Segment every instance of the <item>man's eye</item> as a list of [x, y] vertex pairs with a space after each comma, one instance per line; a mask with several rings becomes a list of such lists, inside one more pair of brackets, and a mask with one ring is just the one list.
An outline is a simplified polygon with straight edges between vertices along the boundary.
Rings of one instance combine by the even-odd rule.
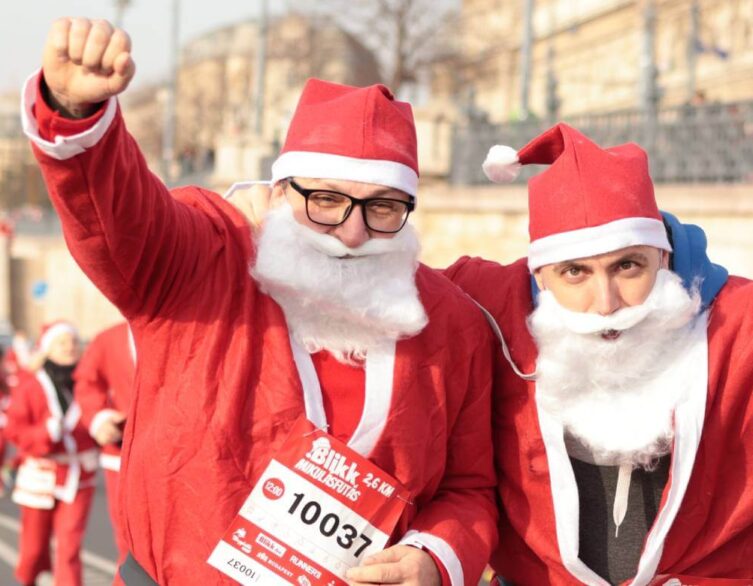
[[626, 271], [635, 268], [637, 265], [632, 261], [625, 261], [621, 263], [620, 264], [620, 269]]
[[581, 269], [577, 267], [570, 267], [564, 271], [567, 276], [573, 277], [578, 277], [581, 273]]
[[334, 206], [341, 205], [346, 199], [335, 194], [321, 193], [315, 193], [310, 196], [310, 199], [316, 204], [322, 206]]
[[397, 211], [400, 206], [396, 203], [385, 201], [379, 201], [375, 202], [372, 202], [369, 207], [374, 211], [381, 213], [391, 213]]

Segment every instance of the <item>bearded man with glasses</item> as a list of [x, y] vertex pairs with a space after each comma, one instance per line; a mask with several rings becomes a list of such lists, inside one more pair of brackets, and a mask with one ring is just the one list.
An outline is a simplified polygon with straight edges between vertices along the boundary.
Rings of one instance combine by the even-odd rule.
[[216, 194], [193, 186], [170, 191], [149, 171], [120, 114], [115, 96], [124, 91], [135, 73], [128, 35], [104, 22], [64, 18], [53, 25], [46, 46], [42, 73], [31, 77], [25, 89], [24, 128], [32, 142], [73, 256], [96, 284], [122, 310], [133, 331], [140, 362], [123, 442], [121, 502], [130, 553], [119, 574], [127, 585], [265, 583], [453, 585], [476, 584], [497, 538], [490, 424], [492, 338], [481, 312], [447, 279], [418, 263], [418, 238], [407, 218], [415, 205], [418, 181], [415, 128], [410, 104], [397, 101], [382, 84], [360, 89], [311, 79], [304, 88], [281, 153], [272, 168], [271, 210], [256, 237], [238, 211]]

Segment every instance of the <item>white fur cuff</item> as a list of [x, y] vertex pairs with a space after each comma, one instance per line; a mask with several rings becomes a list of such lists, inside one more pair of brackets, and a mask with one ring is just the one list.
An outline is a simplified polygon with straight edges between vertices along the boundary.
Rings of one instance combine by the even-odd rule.
[[39, 133], [39, 129], [32, 108], [38, 98], [38, 77], [41, 73], [37, 71], [28, 78], [24, 86], [22, 97], [21, 110], [22, 126], [25, 134], [39, 149], [52, 158], [59, 160], [67, 160], [84, 152], [98, 143], [107, 131], [115, 117], [117, 110], [117, 99], [111, 98], [107, 101], [105, 114], [92, 127], [81, 133], [70, 136], [55, 136], [52, 141], [42, 139]]
[[97, 413], [93, 418], [91, 423], [89, 427], [89, 433], [93, 438], [104, 423], [109, 420], [114, 416], [119, 414], [119, 412], [115, 410], [111, 409], [103, 409]]
[[46, 424], [47, 432], [53, 443], [57, 443], [61, 440], [63, 431], [63, 424], [62, 420], [54, 417], [47, 418]]
[[442, 563], [447, 571], [452, 586], [464, 586], [464, 578], [463, 569], [459, 559], [450, 545], [442, 539], [429, 533], [412, 530], [407, 532], [399, 542], [399, 544], [417, 547], [428, 550]]

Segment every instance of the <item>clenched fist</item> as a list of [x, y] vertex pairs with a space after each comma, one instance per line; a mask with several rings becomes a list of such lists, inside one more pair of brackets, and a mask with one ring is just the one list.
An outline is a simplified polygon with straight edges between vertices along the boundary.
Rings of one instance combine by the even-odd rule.
[[131, 56], [131, 38], [122, 30], [113, 28], [109, 22], [102, 20], [92, 20], [81, 18], [62, 18], [53, 23], [47, 38], [43, 59], [43, 71], [52, 105], [60, 109], [63, 115], [70, 117], [85, 117], [92, 114], [98, 104], [124, 91], [135, 74], [135, 65]]

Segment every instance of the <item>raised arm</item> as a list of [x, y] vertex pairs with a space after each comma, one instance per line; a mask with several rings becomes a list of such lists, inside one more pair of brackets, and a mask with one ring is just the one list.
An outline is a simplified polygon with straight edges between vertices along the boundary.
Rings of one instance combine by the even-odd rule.
[[[149, 170], [133, 138], [127, 133], [115, 99], [131, 82], [135, 69], [130, 53], [130, 40], [124, 32], [113, 28], [107, 22], [82, 19], [60, 19], [53, 24], [44, 51], [43, 80], [31, 79], [25, 91], [24, 125], [38, 159], [54, 206], [60, 215], [68, 247], [85, 272], [128, 318], [168, 312], [201, 288], [211, 273], [220, 270], [244, 272], [251, 253], [250, 234], [241, 216], [214, 194], [192, 187], [171, 193]], [[41, 125], [39, 111], [50, 108], [58, 112]]]

